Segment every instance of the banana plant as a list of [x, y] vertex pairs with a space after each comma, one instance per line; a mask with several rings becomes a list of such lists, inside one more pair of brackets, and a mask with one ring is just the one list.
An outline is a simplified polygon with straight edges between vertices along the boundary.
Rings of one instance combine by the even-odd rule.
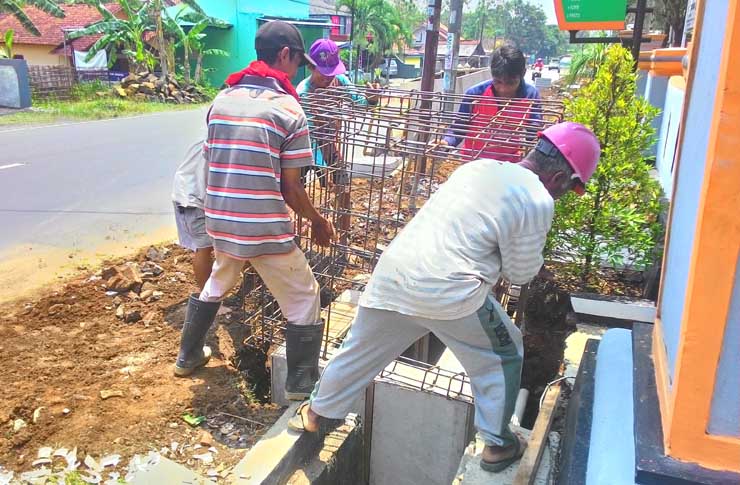
[[4, 44], [0, 46], [0, 58], [13, 59], [13, 47], [14, 35], [15, 33], [13, 29], [8, 29], [4, 35]]
[[[165, 0], [147, 0], [148, 4], [149, 14], [155, 26], [157, 45], [161, 70], [163, 79], [167, 79], [169, 72], [169, 53], [173, 50], [171, 44], [168, 46], [168, 39], [166, 35], [167, 23], [168, 18]], [[191, 11], [202, 17], [207, 17], [205, 12], [196, 0], [181, 0], [180, 3], [190, 8]]]
[[[191, 58], [194, 53], [197, 57], [194, 82], [197, 84], [201, 82], [203, 70], [202, 65], [204, 56], [229, 56], [228, 52], [218, 49], [204, 49], [204, 45], [203, 41], [206, 37], [204, 30], [211, 25], [220, 22], [207, 17], [197, 12], [189, 12], [182, 10], [173, 18], [168, 16], [165, 23], [167, 30], [175, 36], [176, 40], [175, 48], [182, 48], [183, 52], [183, 71], [185, 82], [190, 85], [191, 79]], [[195, 23], [188, 31], [183, 28], [181, 20], [187, 20]]]
[[0, 0], [0, 14], [7, 13], [16, 18], [24, 28], [34, 35], [38, 36], [42, 35], [23, 9], [27, 6], [33, 6], [57, 18], [63, 18], [65, 15], [64, 11], [59, 6], [55, 0]]

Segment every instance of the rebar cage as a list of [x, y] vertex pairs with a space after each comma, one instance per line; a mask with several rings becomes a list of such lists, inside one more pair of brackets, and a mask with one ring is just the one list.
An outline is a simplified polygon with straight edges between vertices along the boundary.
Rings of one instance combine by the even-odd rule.
[[[333, 300], [347, 290], [362, 290], [379, 257], [387, 246], [424, 203], [459, 165], [478, 158], [490, 158], [514, 161], [522, 158], [536, 143], [537, 133], [563, 119], [563, 104], [557, 100], [507, 99], [388, 89], [377, 90], [351, 86], [343, 86], [314, 92], [303, 98], [302, 104], [307, 116], [315, 159], [323, 159], [323, 165], [316, 165], [305, 171], [305, 188], [318, 212], [333, 222], [337, 237], [329, 248], [321, 248], [310, 240], [310, 223], [295, 216], [296, 243], [305, 253], [320, 285], [326, 328], [323, 349], [324, 356], [340, 344], [345, 332], [337, 331], [332, 322]], [[252, 331], [245, 344], [267, 351], [271, 346], [283, 343], [284, 323], [279, 307], [255, 272], [250, 268], [245, 274], [242, 291], [246, 322]], [[447, 145], [443, 140], [446, 135], [454, 135], [460, 143], [456, 146]], [[507, 285], [498, 285], [499, 297], [510, 292]], [[470, 114], [459, 112], [461, 105], [466, 105]], [[515, 288], [513, 302], [519, 295]]]

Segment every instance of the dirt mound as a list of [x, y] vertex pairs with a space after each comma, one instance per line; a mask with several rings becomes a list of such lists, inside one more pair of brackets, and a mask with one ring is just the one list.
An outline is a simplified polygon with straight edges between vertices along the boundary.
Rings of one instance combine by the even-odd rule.
[[[42, 298], [0, 306], [0, 353], [4, 356], [0, 370], [0, 466], [17, 471], [30, 470], [40, 447], [78, 448], [78, 456], [118, 453], [126, 463], [133, 454], [167, 449], [165, 456], [198, 467], [190, 452], [172, 452], [172, 444], [196, 446], [203, 427], [213, 434], [215, 451], [212, 467], [232, 465], [279, 415], [280, 409], [254, 399], [253, 386], [232, 363], [245, 336], [245, 327], [236, 320], [241, 309], [226, 310], [207, 337], [215, 356], [206, 368], [190, 378], [176, 379], [172, 374], [187, 295], [194, 289], [191, 280], [191, 254], [174, 247], [157, 248], [158, 262], [148, 260], [145, 251], [127, 261], [113, 261], [96, 274], [85, 274], [55, 288]], [[202, 427], [191, 427], [181, 419], [186, 413], [207, 418]]]

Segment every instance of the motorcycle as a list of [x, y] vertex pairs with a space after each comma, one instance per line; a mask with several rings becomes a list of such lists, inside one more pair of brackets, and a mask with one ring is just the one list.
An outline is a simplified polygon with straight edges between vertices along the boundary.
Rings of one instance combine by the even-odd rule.
[[532, 72], [532, 82], [536, 81], [537, 78], [541, 78], [542, 77], [542, 73], [543, 67], [541, 66], [534, 66]]

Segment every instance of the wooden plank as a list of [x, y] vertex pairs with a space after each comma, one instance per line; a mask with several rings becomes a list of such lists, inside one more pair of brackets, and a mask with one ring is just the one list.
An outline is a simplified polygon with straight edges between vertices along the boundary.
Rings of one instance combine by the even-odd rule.
[[561, 384], [560, 382], [549, 387], [545, 396], [536, 421], [526, 450], [519, 464], [517, 472], [512, 485], [532, 485], [536, 476], [536, 471], [539, 465], [546, 443], [547, 439], [561, 391]]

